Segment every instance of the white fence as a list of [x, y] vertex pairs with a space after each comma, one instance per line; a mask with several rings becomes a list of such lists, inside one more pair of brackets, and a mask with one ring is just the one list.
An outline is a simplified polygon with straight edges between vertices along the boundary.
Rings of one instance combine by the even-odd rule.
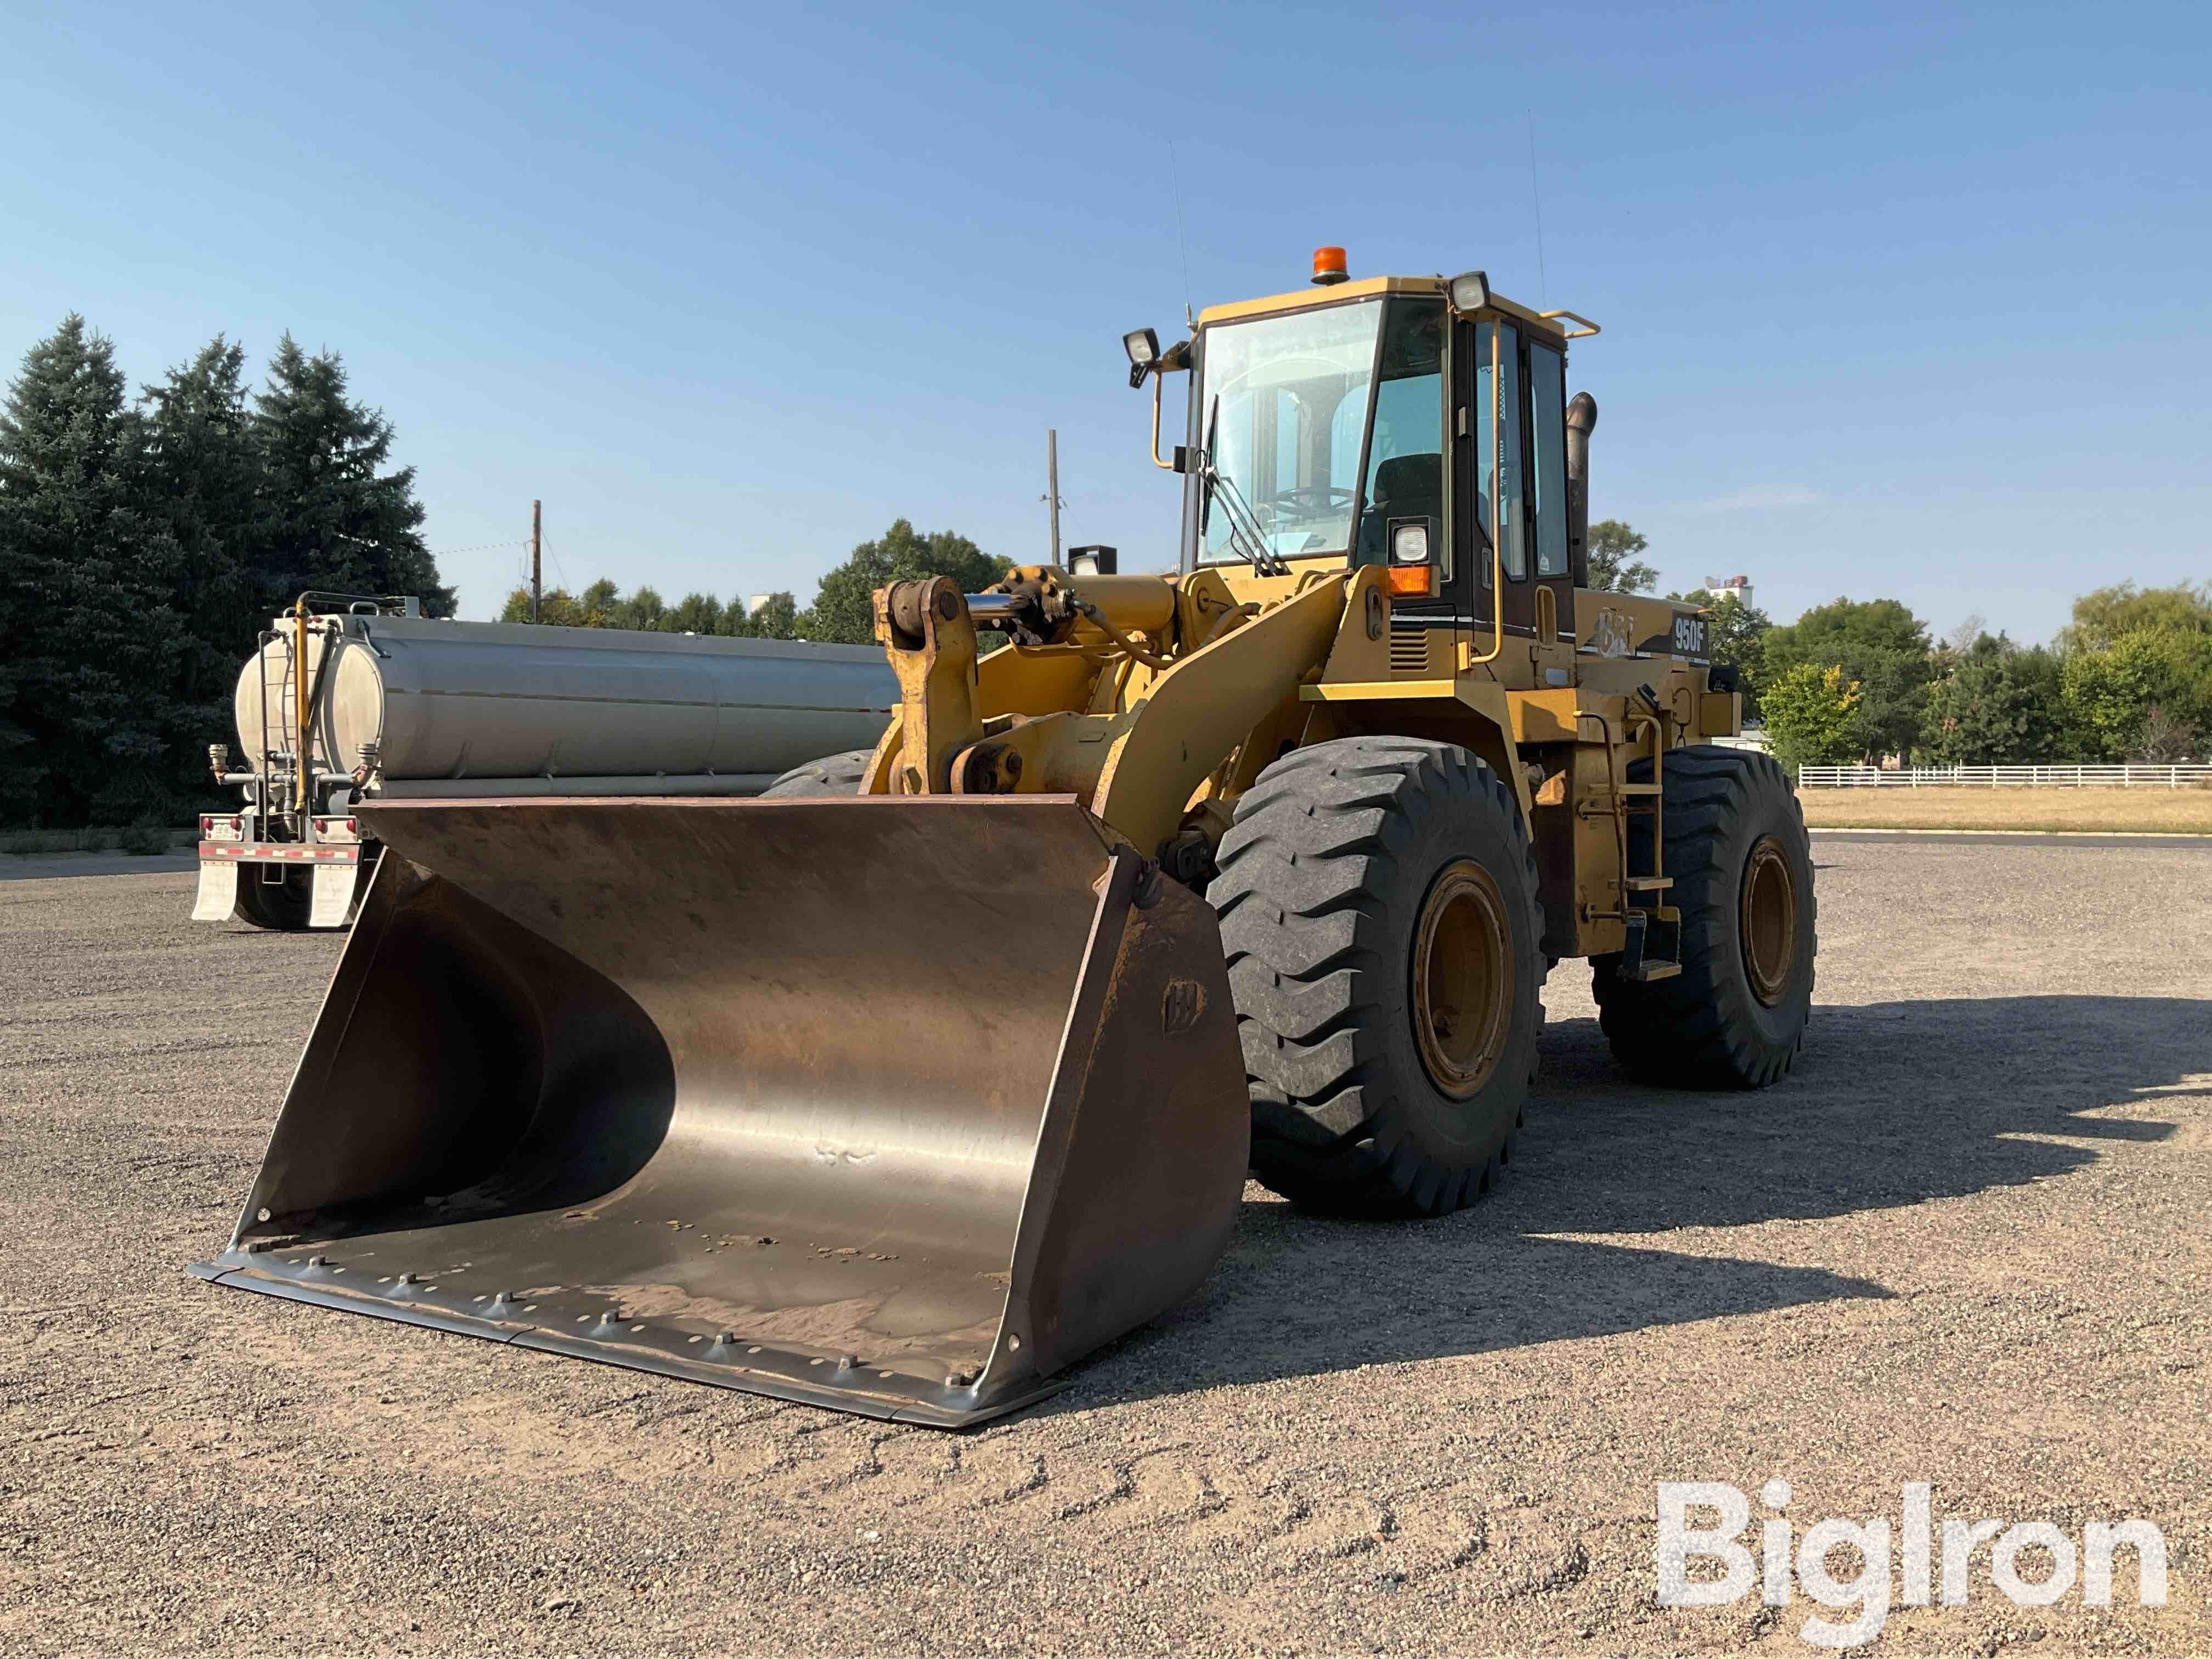
[[2073, 764], [1970, 766], [1887, 769], [1861, 766], [1802, 767], [1798, 776], [1799, 787], [2212, 787], [2212, 763], [2076, 765]]

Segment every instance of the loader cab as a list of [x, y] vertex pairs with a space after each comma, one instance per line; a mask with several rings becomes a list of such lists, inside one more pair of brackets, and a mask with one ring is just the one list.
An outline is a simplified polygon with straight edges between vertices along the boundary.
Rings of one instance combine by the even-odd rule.
[[1322, 291], [1208, 310], [1193, 346], [1188, 449], [1212, 457], [1217, 481], [1186, 475], [1182, 566], [1245, 564], [1259, 553], [1291, 566], [1425, 562], [1434, 566], [1433, 594], [1395, 603], [1394, 658], [1444, 665], [1450, 648], [1420, 647], [1419, 635], [1492, 632], [1499, 599], [1508, 635], [1572, 638], [1573, 611], [1565, 475], [1565, 334], [1552, 322], [1502, 303], [1455, 310], [1439, 279], [1374, 278]]
[[1454, 319], [1453, 412], [1455, 497], [1465, 505], [1455, 525], [1455, 551], [1467, 571], [1461, 581], [1458, 613], [1488, 629], [1493, 617], [1493, 580], [1501, 589], [1505, 632], [1545, 641], [1574, 635], [1574, 585], [1570, 558], [1565, 458], [1565, 345], [1558, 333], [1508, 313], [1488, 313]]

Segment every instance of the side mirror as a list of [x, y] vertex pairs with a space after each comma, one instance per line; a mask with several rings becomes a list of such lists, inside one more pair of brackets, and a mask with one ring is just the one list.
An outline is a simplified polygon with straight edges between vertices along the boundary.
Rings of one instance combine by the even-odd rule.
[[1124, 334], [1123, 344], [1130, 362], [1130, 385], [1133, 388], [1140, 388], [1146, 375], [1159, 360], [1160, 351], [1157, 331], [1148, 327]]

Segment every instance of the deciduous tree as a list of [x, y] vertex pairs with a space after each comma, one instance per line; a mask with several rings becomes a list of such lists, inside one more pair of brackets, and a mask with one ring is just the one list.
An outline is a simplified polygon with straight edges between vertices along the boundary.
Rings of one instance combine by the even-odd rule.
[[1672, 593], [1666, 596], [1672, 602], [1704, 607], [1707, 613], [1707, 652], [1713, 664], [1735, 667], [1745, 697], [1746, 719], [1757, 718], [1759, 693], [1765, 679], [1765, 638], [1773, 625], [1766, 612], [1758, 607], [1746, 605], [1732, 592], [1717, 600], [1703, 591]]
[[1649, 548], [1648, 539], [1621, 520], [1608, 519], [1589, 526], [1586, 544], [1590, 587], [1631, 593], [1650, 593], [1656, 586], [1658, 573], [1656, 568], [1636, 558]]
[[1834, 763], [1856, 758], [1860, 752], [1859, 687], [1838, 666], [1802, 663], [1789, 669], [1768, 687], [1765, 702], [1765, 727], [1773, 755], [1793, 771], [1807, 764]]
[[949, 530], [920, 534], [907, 519], [900, 518], [879, 538], [858, 545], [848, 560], [822, 577], [814, 604], [795, 619], [799, 637], [822, 642], [866, 643], [873, 641], [872, 597], [874, 590], [895, 580], [918, 580], [942, 574], [952, 577], [965, 592], [975, 592], [998, 580], [1009, 567], [1008, 560], [983, 553], [972, 541]]
[[2126, 760], [2142, 750], [2152, 709], [2159, 709], [2161, 747], [2172, 744], [2174, 728], [2197, 734], [2212, 726], [2212, 636], [2168, 628], [2148, 628], [2123, 634], [2106, 649], [2073, 649], [2064, 655], [2062, 675], [2069, 730], [2081, 759], [2107, 762]]
[[1805, 612], [1794, 623], [1771, 628], [1764, 635], [1764, 675], [1771, 685], [1799, 665], [1836, 665], [1861, 689], [1856, 709], [1861, 754], [1873, 759], [1889, 753], [1909, 757], [1918, 738], [1926, 707], [1926, 688], [1933, 672], [1927, 626], [1894, 599], [1861, 602], [1840, 599]]
[[2126, 634], [2149, 631], [2170, 631], [2188, 635], [2212, 635], [2212, 582], [2140, 590], [2130, 581], [2095, 590], [2074, 600], [2071, 623], [2059, 636], [2062, 650], [2107, 650]]

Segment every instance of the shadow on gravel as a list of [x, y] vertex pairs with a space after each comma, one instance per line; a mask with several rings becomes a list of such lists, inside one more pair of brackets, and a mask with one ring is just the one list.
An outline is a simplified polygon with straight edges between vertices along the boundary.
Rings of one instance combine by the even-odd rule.
[[1505, 1188], [1471, 1210], [1432, 1224], [1361, 1224], [1312, 1217], [1277, 1201], [1249, 1201], [1231, 1252], [1196, 1299], [1116, 1345], [1080, 1371], [1060, 1408], [1077, 1410], [1102, 1390], [1158, 1394], [1595, 1336], [1828, 1300], [1887, 1297], [1880, 1284], [1818, 1269], [1542, 1235], [1643, 1233], [1826, 1217], [1956, 1196], [2067, 1173], [2096, 1159], [2096, 1149], [2021, 1136], [2158, 1141], [2173, 1125], [2081, 1115], [2212, 1070], [2212, 1000], [2051, 996], [1817, 1006], [1808, 1049], [1790, 1079], [1762, 1093], [1653, 1091], [1616, 1069], [1595, 1019], [1558, 1022], [1546, 1032], [1542, 1073]]
[[2212, 1070], [2212, 1000], [2051, 996], [1945, 1000], [1815, 1007], [1806, 1050], [1791, 1077], [1765, 1092], [1708, 1094], [1644, 1090], [1617, 1071], [1595, 1019], [1566, 1022], [1548, 1032], [1522, 1170], [1527, 1186], [1501, 1206], [1523, 1229], [1549, 1233], [1639, 1232], [1828, 1216], [1950, 1197], [2064, 1173], [2094, 1160], [2095, 1149], [2016, 1137], [2160, 1140], [2173, 1133], [2170, 1123], [2082, 1115]]

